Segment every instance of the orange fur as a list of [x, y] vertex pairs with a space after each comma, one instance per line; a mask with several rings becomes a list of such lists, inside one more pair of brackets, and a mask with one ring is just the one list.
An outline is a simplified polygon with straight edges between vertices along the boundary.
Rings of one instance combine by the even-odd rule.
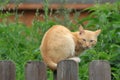
[[100, 34], [101, 30], [93, 31], [85, 30], [81, 27], [80, 26], [80, 30], [76, 32], [72, 32], [65, 27], [60, 25], [55, 25], [49, 29], [45, 34], [42, 40], [42, 42], [40, 48], [42, 57], [44, 61], [48, 66], [50, 69], [55, 70], [56, 70], [57, 64], [59, 61], [67, 59], [71, 59], [77, 61], [75, 62], [79, 62], [80, 61], [78, 57], [76, 59], [76, 55], [77, 56], [81, 53], [86, 49], [91, 47], [95, 45], [97, 41], [97, 36]]

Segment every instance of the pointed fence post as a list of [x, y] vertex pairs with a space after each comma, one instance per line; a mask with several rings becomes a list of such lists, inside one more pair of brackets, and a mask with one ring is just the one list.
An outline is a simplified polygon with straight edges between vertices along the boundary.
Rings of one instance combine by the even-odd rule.
[[46, 71], [46, 66], [43, 62], [35, 61], [31, 61], [27, 62], [25, 69], [25, 80], [47, 80], [47, 71], [46, 73], [47, 69]]
[[111, 70], [109, 62], [104, 60], [94, 60], [96, 61], [92, 61], [90, 64], [89, 69], [89, 80], [111, 80]]
[[78, 80], [78, 65], [75, 61], [71, 60], [65, 60], [61, 61], [58, 65], [57, 70], [57, 80]]
[[15, 66], [13, 62], [9, 61], [0, 61], [0, 80], [15, 80]]

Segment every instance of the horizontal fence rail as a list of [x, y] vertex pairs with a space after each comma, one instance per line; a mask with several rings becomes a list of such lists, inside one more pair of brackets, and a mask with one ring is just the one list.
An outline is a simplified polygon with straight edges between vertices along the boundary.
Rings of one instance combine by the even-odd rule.
[[[59, 62], [58, 66], [57, 71], [54, 71], [54, 80], [78, 80], [79, 78], [78, 73], [79, 69], [78, 71], [78, 65], [75, 61], [69, 60], [66, 60]], [[109, 62], [104, 60], [97, 60], [90, 62], [89, 69], [89, 80], [111, 80], [111, 70]], [[47, 69], [46, 65], [42, 62], [38, 61], [29, 61], [25, 66], [25, 80], [47, 80]], [[15, 64], [11, 61], [0, 61], [0, 80], [17, 80], [15, 79], [16, 77], [15, 74], [16, 76]]]

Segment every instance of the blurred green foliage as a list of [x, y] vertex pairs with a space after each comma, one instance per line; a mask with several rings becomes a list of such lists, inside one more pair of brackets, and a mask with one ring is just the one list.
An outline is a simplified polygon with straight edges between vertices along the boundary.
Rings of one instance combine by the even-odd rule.
[[[120, 3], [119, 2], [117, 3], [109, 4], [111, 3], [102, 4], [97, 4], [94, 6], [84, 10], [88, 10], [90, 13], [91, 14], [87, 17], [81, 20], [79, 20], [80, 25], [81, 24], [85, 21], [88, 21], [87, 25], [84, 26], [87, 28], [91, 28], [96, 29], [100, 28], [102, 31], [98, 39], [98, 43], [97, 44], [94, 48], [86, 51], [85, 54], [81, 55], [82, 60], [83, 58], [83, 63], [84, 64], [80, 63], [80, 66], [84, 66], [84, 65], [86, 66], [87, 62], [88, 63], [92, 60], [97, 60], [95, 59], [104, 60], [108, 60], [110, 62], [112, 69], [112, 80], [119, 80], [120, 78], [120, 72], [119, 74], [120, 68], [120, 57], [119, 59], [120, 55]], [[84, 73], [79, 75], [81, 76], [80, 77], [86, 76], [85, 77], [87, 76], [85, 75], [89, 73]], [[80, 73], [81, 73], [81, 69], [80, 67]], [[82, 69], [83, 70], [85, 70], [85, 72], [87, 71], [84, 69]], [[86, 63], [85, 65], [84, 63]]]

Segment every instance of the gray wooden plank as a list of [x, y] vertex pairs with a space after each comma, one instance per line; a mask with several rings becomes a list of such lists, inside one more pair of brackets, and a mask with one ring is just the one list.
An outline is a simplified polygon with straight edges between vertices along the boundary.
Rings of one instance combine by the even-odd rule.
[[0, 80], [15, 80], [15, 66], [13, 62], [9, 61], [0, 61]]
[[89, 66], [89, 80], [111, 80], [111, 70], [109, 62], [104, 60], [94, 60], [96, 61], [92, 61]]
[[47, 75], [45, 74], [47, 74], [46, 70], [46, 66], [43, 62], [35, 61], [31, 61], [27, 63], [25, 69], [25, 79], [28, 80], [47, 80]]
[[61, 61], [58, 65], [57, 70], [57, 80], [78, 80], [78, 65], [75, 61], [71, 60], [63, 60], [65, 61]]

